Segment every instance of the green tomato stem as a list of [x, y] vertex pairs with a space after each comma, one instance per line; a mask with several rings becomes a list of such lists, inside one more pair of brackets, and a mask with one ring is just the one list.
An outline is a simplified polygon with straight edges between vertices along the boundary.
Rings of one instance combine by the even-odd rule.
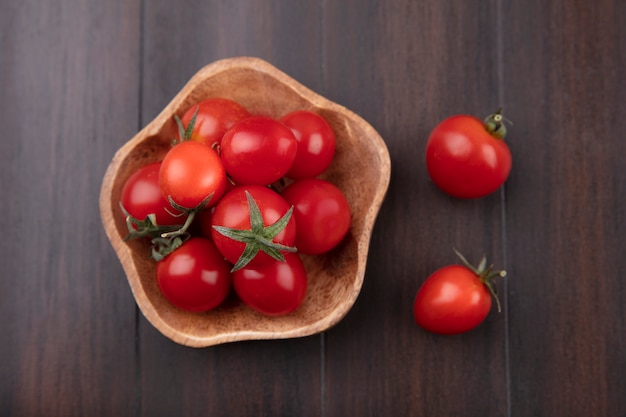
[[507, 129], [504, 123], [504, 118], [502, 115], [502, 108], [499, 108], [498, 110], [484, 119], [485, 128], [489, 133], [492, 136], [497, 139], [504, 139], [507, 133]]
[[213, 225], [213, 229], [222, 235], [230, 239], [240, 242], [245, 243], [244, 251], [232, 268], [231, 273], [244, 267], [255, 258], [257, 254], [261, 251], [278, 261], [285, 261], [284, 257], [280, 251], [291, 252], [295, 252], [298, 250], [294, 247], [286, 246], [272, 241], [287, 225], [292, 217], [293, 206], [279, 219], [274, 223], [268, 226], [265, 226], [262, 214], [256, 202], [248, 190], [245, 191], [249, 209], [251, 229], [237, 229], [223, 226]]

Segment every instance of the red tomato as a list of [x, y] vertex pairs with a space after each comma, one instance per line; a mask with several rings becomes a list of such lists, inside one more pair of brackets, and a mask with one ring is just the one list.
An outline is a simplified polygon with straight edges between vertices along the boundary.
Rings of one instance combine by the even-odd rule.
[[184, 223], [185, 218], [171, 214], [175, 211], [167, 200], [161, 194], [158, 181], [161, 162], [153, 162], [142, 167], [132, 174], [126, 181], [123, 186], [120, 200], [123, 207], [130, 215], [139, 220], [145, 220], [148, 215], [155, 214], [157, 225], [175, 225]]
[[[223, 256], [237, 268], [242, 267], [241, 263], [245, 261], [251, 267], [255, 267], [271, 261], [272, 257], [265, 252], [266, 250], [273, 251], [268, 245], [278, 245], [282, 248], [277, 251], [282, 253], [293, 246], [296, 235], [296, 222], [292, 215], [282, 228], [275, 229], [271, 226], [278, 223], [280, 219], [287, 220], [286, 214], [291, 210], [289, 204], [275, 191], [263, 186], [250, 185], [237, 187], [223, 196], [215, 208], [212, 219], [213, 229], [211, 233], [213, 240]], [[219, 228], [233, 229], [235, 234], [242, 231], [251, 235], [243, 241], [225, 235], [226, 231]], [[261, 217], [255, 221], [254, 208], [250, 208], [247, 192], [256, 205]], [[248, 256], [250, 259], [242, 259]]]
[[434, 129], [429, 138], [426, 149], [426, 163], [430, 177], [435, 184], [446, 193], [452, 196], [460, 198], [475, 198], [485, 196], [499, 189], [506, 180], [511, 170], [512, 160], [510, 151], [503, 139], [506, 130], [503, 123], [501, 114], [497, 112], [483, 121], [471, 116], [463, 115], [452, 116], [442, 122]]
[[348, 202], [344, 194], [336, 186], [325, 180], [310, 178], [296, 181], [286, 187], [281, 193], [282, 197], [294, 208], [294, 215], [297, 227], [295, 245], [300, 253], [311, 254], [321, 254], [327, 252], [336, 246], [348, 232], [351, 222], [351, 215]]
[[273, 261], [256, 268], [243, 268], [233, 273], [233, 285], [237, 294], [242, 301], [255, 310], [263, 314], [273, 316], [285, 315], [294, 311], [300, 306], [306, 296], [307, 281], [306, 272], [303, 262], [296, 253], [286, 253], [284, 262], [278, 261]]
[[325, 171], [331, 163], [335, 152], [336, 142], [334, 131], [327, 121], [320, 115], [310, 111], [303, 110], [290, 113], [279, 119], [282, 123], [291, 129], [298, 143], [296, 155], [293, 165], [285, 176], [295, 179], [316, 177]]
[[505, 271], [492, 271], [492, 266], [485, 268], [486, 261], [483, 259], [478, 269], [474, 268], [461, 256], [465, 265], [448, 265], [436, 271], [426, 279], [418, 291], [414, 303], [414, 318], [417, 324], [430, 332], [442, 334], [454, 334], [466, 332], [474, 328], [483, 322], [487, 316], [492, 306], [492, 294], [497, 300], [495, 286], [492, 281], [496, 276], [505, 276]]
[[225, 191], [227, 179], [224, 168], [218, 155], [210, 146], [195, 141], [187, 141], [178, 144], [168, 151], [163, 160], [159, 176], [159, 185], [164, 198], [171, 197], [176, 204], [188, 209], [194, 209], [206, 200], [208, 196], [212, 196], [206, 207], [214, 206]]
[[196, 116], [193, 130], [189, 139], [204, 143], [210, 146], [220, 143], [223, 135], [229, 129], [237, 122], [250, 115], [246, 108], [232, 100], [224, 98], [209, 98], [198, 103], [187, 110], [184, 114], [181, 120], [185, 128], [187, 128], [194, 115]]
[[210, 240], [196, 237], [184, 242], [181, 246], [158, 263], [156, 272], [158, 285], [165, 298], [174, 305], [182, 309], [197, 312], [208, 311], [218, 306], [228, 295], [231, 285], [230, 265], [226, 262]]
[[297, 149], [297, 142], [291, 130], [277, 120], [263, 116], [252, 116], [237, 123], [223, 135], [221, 146], [221, 157], [227, 172], [236, 184], [246, 184], [265, 185], [273, 183], [283, 177], [291, 167], [295, 158]]

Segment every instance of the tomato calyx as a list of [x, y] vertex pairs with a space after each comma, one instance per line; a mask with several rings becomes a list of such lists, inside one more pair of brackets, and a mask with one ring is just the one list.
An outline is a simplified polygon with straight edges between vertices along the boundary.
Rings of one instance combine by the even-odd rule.
[[157, 261], [160, 261], [180, 247], [183, 243], [191, 237], [187, 231], [193, 222], [197, 212], [203, 210], [211, 200], [214, 194], [210, 193], [197, 207], [191, 208], [183, 207], [175, 202], [170, 195], [168, 199], [171, 206], [179, 212], [181, 216], [186, 214], [187, 216], [183, 225], [169, 231], [165, 231], [158, 236], [152, 239], [151, 257]]
[[193, 222], [197, 212], [205, 208], [213, 196], [213, 192], [196, 207], [189, 209], [178, 204], [168, 195], [169, 202], [174, 209], [178, 211], [175, 216], [187, 216], [183, 224], [163, 226], [157, 224], [155, 214], [149, 214], [143, 221], [131, 216], [120, 202], [120, 207], [126, 218], [126, 224], [129, 232], [124, 241], [139, 238], [151, 238], [151, 258], [157, 261], [160, 261], [180, 247], [183, 243], [191, 237], [187, 231]]
[[[192, 116], [186, 128], [178, 115], [174, 115], [175, 120], [178, 128], [178, 138], [171, 139], [171, 146], [174, 146], [178, 144], [183, 142], [192, 140], [192, 136], [195, 126], [200, 107], [197, 106], [195, 111]], [[218, 142], [215, 142], [209, 146], [220, 156], [221, 150]]]
[[144, 220], [140, 220], [130, 214], [120, 201], [119, 206], [125, 217], [128, 230], [128, 235], [123, 239], [126, 241], [138, 238], [154, 238], [160, 236], [164, 233], [168, 233], [179, 229], [181, 225], [157, 225], [156, 215], [153, 213], [149, 214]]
[[156, 237], [151, 240], [151, 258], [158, 262], [161, 261], [180, 247], [186, 241], [191, 237], [188, 233], [183, 235], [177, 235], [170, 237]]
[[507, 129], [504, 123], [504, 118], [502, 115], [502, 109], [500, 106], [494, 113], [487, 116], [484, 120], [485, 127], [490, 135], [497, 139], [504, 139], [507, 133]]
[[458, 250], [454, 249], [453, 250], [461, 260], [464, 266], [471, 270], [477, 277], [481, 283], [485, 285], [496, 302], [498, 312], [501, 312], [501, 304], [499, 300], [497, 288], [496, 284], [494, 280], [498, 277], [504, 278], [508, 274], [503, 270], [494, 270], [494, 264], [487, 265], [487, 261], [484, 255], [477, 267], [473, 266]]
[[126, 218], [126, 223], [129, 234], [123, 239], [126, 241], [139, 238], [151, 238], [151, 257], [158, 262], [178, 248], [190, 237], [186, 232], [193, 219], [193, 215], [188, 216], [183, 225], [158, 225], [156, 221], [156, 214], [149, 214], [143, 221], [136, 218], [129, 214], [120, 202], [120, 207]]
[[290, 220], [293, 212], [293, 206], [279, 219], [274, 223], [266, 227], [261, 212], [255, 200], [249, 192], [245, 190], [245, 193], [250, 214], [250, 223], [251, 229], [239, 229], [216, 225], [212, 225], [214, 229], [224, 236], [239, 242], [245, 243], [245, 247], [242, 253], [232, 268], [231, 272], [244, 268], [261, 251], [278, 261], [285, 262], [285, 256], [280, 252], [296, 252], [297, 248], [276, 243], [272, 240], [286, 227]]
[[191, 140], [193, 131], [194, 130], [197, 117], [199, 111], [199, 107], [198, 105], [195, 111], [186, 128], [184, 126], [182, 121], [177, 115], [173, 115], [178, 128], [178, 133], [179, 137], [172, 140], [172, 146], [174, 146], [185, 141]]

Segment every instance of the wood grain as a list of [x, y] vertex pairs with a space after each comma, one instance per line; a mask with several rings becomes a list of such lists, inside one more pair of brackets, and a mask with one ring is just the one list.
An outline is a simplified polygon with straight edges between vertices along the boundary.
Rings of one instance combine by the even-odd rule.
[[[433, 0], [266, 2], [202, 2], [61, 0], [54, 2], [0, 0], [0, 124], [3, 134], [0, 168], [1, 209], [0, 270], [0, 416], [192, 416], [199, 415], [310, 416], [626, 416], [626, 290], [622, 275], [626, 268], [622, 239], [626, 225], [625, 124], [626, 4], [619, 0], [442, 2]], [[362, 292], [345, 319], [324, 334], [291, 340], [238, 342], [204, 349], [189, 349], [164, 338], [138, 311], [122, 269], [101, 228], [97, 197], [104, 172], [116, 149], [155, 117], [199, 68], [218, 59], [242, 55], [262, 57], [313, 90], [361, 115], [384, 137], [393, 162], [390, 187], [374, 229]], [[427, 135], [438, 121], [456, 112], [483, 116], [502, 104], [510, 120], [508, 140], [514, 157], [512, 174], [504, 190], [481, 200], [458, 201], [441, 194], [429, 181], [422, 159]], [[432, 336], [416, 327], [411, 316], [413, 296], [427, 275], [443, 264], [454, 262], [453, 246], [475, 261], [484, 254], [510, 274], [501, 284], [504, 313], [493, 312], [482, 326], [467, 334], [453, 337]]]
[[623, 170], [626, 147], [622, 133], [626, 127], [626, 113], [622, 102], [626, 96], [624, 31], [626, 15], [623, 3], [604, 1], [591, 5], [582, 1], [568, 2], [509, 4], [504, 9], [504, 20], [512, 22], [504, 36], [504, 63], [506, 106], [516, 126], [510, 140], [516, 159], [516, 167], [507, 188], [507, 250], [511, 275], [510, 288], [511, 406], [517, 415], [626, 415], [626, 357], [624, 353], [626, 334], [625, 285], [620, 277], [626, 269], [623, 245], [626, 199], [626, 175]]
[[[487, 253], [493, 262], [502, 265], [501, 201], [498, 194], [477, 201], [457, 201], [444, 195], [429, 182], [424, 162], [424, 152], [429, 133], [437, 121], [449, 115], [469, 109], [487, 114], [498, 106], [496, 71], [495, 31], [489, 23], [495, 19], [495, 7], [485, 7], [482, 14], [465, 2], [436, 2], [420, 4], [400, 2], [355, 4], [328, 7], [326, 37], [335, 41], [326, 46], [330, 87], [336, 100], [352, 107], [375, 126], [387, 139], [392, 161], [392, 178], [389, 192], [376, 226], [363, 291], [353, 310], [337, 328], [327, 333], [327, 416], [428, 415], [505, 415], [507, 411], [504, 315], [492, 314], [486, 324], [475, 332], [457, 337], [433, 336], [416, 327], [412, 318], [413, 299], [420, 285], [434, 270], [448, 263], [456, 263], [453, 247], [457, 248], [474, 262]], [[365, 18], [346, 13], [355, 9], [364, 9]], [[342, 36], [341, 23], [351, 27], [350, 36]], [[480, 50], [467, 45], [483, 45]]]
[[109, 3], [63, 0], [55, 3], [1, 2], [0, 118], [3, 134], [3, 149], [0, 153], [2, 208], [0, 251], [2, 278], [0, 282], [0, 323], [2, 368], [0, 372], [0, 415], [33, 416], [112, 415], [118, 410], [135, 410], [135, 308], [126, 283], [120, 276], [121, 269], [102, 233], [96, 202], [103, 173], [114, 151], [137, 127], [139, 2]]

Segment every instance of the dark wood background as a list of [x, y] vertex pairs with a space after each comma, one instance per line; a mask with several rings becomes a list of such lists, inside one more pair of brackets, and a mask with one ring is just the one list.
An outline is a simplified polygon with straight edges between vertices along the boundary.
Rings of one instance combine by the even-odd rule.
[[[221, 1], [109, 0], [0, 0], [0, 338], [0, 416], [626, 416], [626, 259], [623, 241], [626, 231], [626, 81], [626, 2], [619, 0], [463, 0]], [[200, 349], [179, 346], [157, 332], [139, 313], [120, 265], [103, 232], [97, 205], [102, 176], [115, 151], [156, 115], [199, 68], [217, 59], [243, 55], [262, 57], [317, 92], [349, 108], [368, 120], [386, 141], [392, 160], [391, 184], [375, 228], [362, 294], [344, 320], [324, 334], [293, 340], [241, 342]], [[447, 197], [431, 185], [423, 162], [428, 132], [444, 117], [461, 112], [483, 117], [501, 105], [513, 123], [507, 140], [515, 158], [511, 176], [503, 190], [480, 200], [462, 201]], [[500, 287], [504, 309], [471, 333], [452, 337], [434, 336], [413, 324], [411, 303], [420, 284], [434, 269], [456, 260], [451, 248], [457, 247], [474, 261], [484, 254], [510, 274]]]

